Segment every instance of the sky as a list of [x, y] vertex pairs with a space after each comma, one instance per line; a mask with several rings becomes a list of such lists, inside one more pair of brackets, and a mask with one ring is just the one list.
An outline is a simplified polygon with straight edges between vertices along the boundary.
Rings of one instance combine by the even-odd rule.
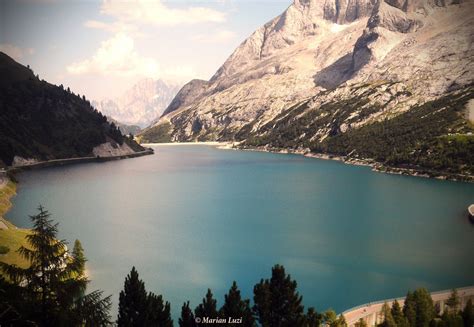
[[73, 92], [86, 95], [87, 99], [98, 100], [117, 97], [143, 78], [163, 79], [183, 84], [194, 78], [209, 79], [241, 42], [260, 26], [280, 14], [291, 4], [292, 0], [210, 0], [206, 1], [160, 0], [0, 0], [0, 50], [24, 65], [28, 65], [43, 79], [53, 84], [69, 86]]

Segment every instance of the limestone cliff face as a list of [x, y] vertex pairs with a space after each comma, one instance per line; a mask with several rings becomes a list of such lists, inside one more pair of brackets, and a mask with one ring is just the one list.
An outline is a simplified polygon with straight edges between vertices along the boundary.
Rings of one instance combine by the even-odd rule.
[[114, 99], [108, 99], [100, 101], [94, 101], [93, 106], [106, 115], [111, 117], [121, 123], [131, 125], [137, 125], [142, 128], [147, 126], [160, 116], [175, 96], [179, 90], [181, 85], [176, 83], [166, 82], [162, 80], [155, 80], [150, 78], [146, 78], [138, 82], [120, 96]]
[[192, 80], [182, 87], [164, 111], [162, 115], [165, 115], [187, 105], [191, 104], [192, 102], [200, 99], [207, 89], [208, 83], [207, 81], [194, 79]]
[[[240, 45], [211, 79], [212, 86], [209, 88], [214, 91], [220, 91], [238, 83], [253, 79], [259, 78], [267, 74], [281, 74], [287, 72], [289, 68], [277, 59], [274, 65], [266, 65], [265, 60], [277, 55], [286, 49], [290, 48], [307, 39], [323, 39], [327, 34], [327, 30], [333, 24], [345, 24], [369, 17], [375, 4], [375, 0], [295, 0], [293, 4], [281, 15], [275, 18], [257, 30]], [[332, 26], [333, 30], [339, 27]]]
[[[257, 30], [235, 50], [209, 82], [191, 82], [182, 89], [157, 125], [170, 124], [170, 139], [175, 141], [196, 140], [241, 140], [264, 133], [262, 125], [279, 118], [283, 111], [310, 98], [315, 107], [348, 99], [361, 90], [367, 104], [380, 108], [343, 127], [344, 131], [378, 120], [390, 118], [408, 110], [414, 105], [428, 101], [473, 82], [473, 47], [474, 1], [470, 0], [463, 2], [436, 0], [381, 0], [377, 2], [368, 0], [295, 0], [286, 11]], [[324, 139], [332, 131], [329, 127], [313, 131], [310, 140]], [[339, 108], [355, 115], [360, 108]]]

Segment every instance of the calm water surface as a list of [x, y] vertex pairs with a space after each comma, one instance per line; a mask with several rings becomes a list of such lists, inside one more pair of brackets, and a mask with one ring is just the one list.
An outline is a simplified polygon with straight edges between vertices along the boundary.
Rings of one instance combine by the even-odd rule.
[[72, 243], [77, 237], [84, 246], [93, 289], [98, 288], [113, 296], [115, 309], [124, 279], [132, 266], [136, 266], [148, 289], [161, 294], [171, 303], [176, 323], [183, 301], [190, 300], [193, 307], [200, 302], [208, 287], [212, 289], [221, 306], [224, 294], [235, 279], [246, 297], [252, 297], [253, 285], [263, 277], [269, 277], [273, 264], [282, 263], [296, 280], [306, 306], [315, 306], [318, 311], [330, 308], [340, 311], [370, 301], [404, 295], [408, 289], [424, 286], [433, 291], [474, 284], [474, 226], [469, 223], [465, 213], [468, 204], [474, 203], [474, 184], [372, 173], [369, 168], [345, 165], [337, 162], [305, 158], [301, 156], [221, 150], [208, 146], [177, 145], [156, 147], [155, 155], [127, 160], [42, 169], [19, 174], [19, 194], [14, 199], [14, 207], [6, 217], [20, 227], [31, 227], [28, 215], [35, 213], [39, 203], [43, 204], [60, 224], [60, 236]]

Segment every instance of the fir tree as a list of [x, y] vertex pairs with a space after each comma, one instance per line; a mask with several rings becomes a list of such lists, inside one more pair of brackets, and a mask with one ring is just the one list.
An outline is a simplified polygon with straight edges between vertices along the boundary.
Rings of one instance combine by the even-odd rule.
[[391, 312], [393, 318], [395, 322], [398, 327], [408, 327], [408, 322], [406, 318], [404, 316], [400, 305], [398, 301], [396, 300], [395, 300], [392, 305]]
[[324, 324], [330, 326], [334, 326], [337, 322], [338, 317], [335, 311], [331, 309], [328, 310], [323, 313], [323, 320]]
[[302, 298], [296, 290], [297, 286], [296, 281], [291, 280], [291, 276], [286, 275], [284, 267], [276, 264], [272, 269], [272, 276], [270, 280], [263, 280], [254, 287], [254, 311], [257, 316], [260, 323], [263, 327], [271, 326], [274, 327], [284, 327], [289, 326], [293, 327], [304, 326], [305, 319], [304, 312], [304, 308], [302, 304]]
[[173, 325], [173, 321], [171, 318], [170, 310], [171, 311], [169, 302], [164, 303], [162, 295], [156, 295], [150, 292], [147, 298], [146, 319], [145, 326], [149, 326], [172, 327]]
[[144, 283], [139, 277], [139, 275], [134, 266], [125, 279], [124, 288], [120, 293], [119, 298], [119, 310], [118, 314], [117, 325], [130, 327], [135, 326], [152, 326], [169, 327], [173, 326], [173, 322], [171, 318], [171, 313], [170, 303], [164, 301], [162, 295], [156, 295], [151, 292], [147, 294]]
[[147, 295], [143, 281], [139, 279], [139, 275], [134, 266], [129, 274], [126, 278], [124, 284], [124, 289], [120, 292], [119, 299], [119, 308], [117, 324], [119, 326], [144, 326], [146, 321], [147, 304]]
[[336, 312], [331, 309], [326, 311], [323, 315], [323, 321], [324, 325], [326, 325], [330, 327], [347, 327], [347, 323], [345, 319], [344, 315], [337, 316]]
[[463, 323], [463, 319], [461, 315], [455, 312], [445, 311], [442, 316], [441, 319], [441, 324], [442, 326], [451, 327], [464, 327]]
[[322, 321], [322, 315], [317, 313], [315, 309], [313, 307], [309, 307], [306, 314], [306, 322], [305, 326], [308, 327], [318, 327], [321, 325]]
[[460, 304], [460, 301], [458, 293], [456, 289], [453, 289], [451, 294], [447, 301], [446, 299], [446, 304], [449, 308], [449, 311], [452, 312], [457, 312], [458, 308]]
[[203, 302], [196, 307], [195, 312], [195, 317], [198, 317], [202, 319], [205, 317], [213, 318], [217, 318], [218, 317], [217, 306], [217, 301], [213, 298], [213, 294], [209, 288], [204, 299], [203, 297]]
[[[60, 325], [67, 324], [71, 326], [96, 325], [109, 322], [108, 312], [110, 307], [110, 297], [102, 298], [102, 293], [97, 291], [88, 295], [84, 295], [88, 281], [84, 273], [85, 256], [78, 240], [72, 254], [67, 251], [66, 242], [56, 238], [58, 230], [58, 224], [53, 222], [48, 211], [39, 206], [37, 215], [30, 216], [33, 223], [32, 233], [25, 236], [29, 246], [19, 248], [18, 252], [29, 262], [29, 268], [22, 268], [15, 265], [0, 263], [0, 266], [21, 298], [12, 298], [12, 303], [22, 319], [27, 319], [41, 326]], [[88, 314], [86, 314], [84, 309], [87, 304]]]
[[435, 311], [433, 302], [430, 294], [425, 288], [421, 288], [416, 290], [413, 294], [415, 300], [416, 306], [416, 327], [428, 327], [431, 321], [435, 315]]
[[387, 303], [386, 304], [386, 301], [382, 307], [381, 312], [384, 318], [383, 322], [380, 324], [379, 325], [379, 326], [384, 327], [397, 327], [393, 316], [392, 315], [391, 309]]
[[84, 276], [85, 274], [85, 264], [87, 260], [86, 259], [84, 254], [84, 250], [80, 241], [76, 239], [74, 245], [72, 253], [72, 257], [74, 258], [74, 262], [76, 266], [75, 269], [78, 275], [80, 276]]
[[235, 318], [242, 318], [242, 322], [241, 326], [247, 327], [251, 327], [256, 326], [255, 321], [250, 306], [250, 300], [242, 300], [239, 290], [235, 281], [234, 281], [229, 291], [225, 296], [225, 300], [223, 305], [219, 312], [221, 317], [226, 319], [230, 317]]
[[464, 309], [461, 313], [461, 315], [463, 319], [464, 327], [470, 327], [474, 326], [474, 307], [471, 299], [469, 299], [466, 304], [465, 308]]
[[180, 327], [194, 327], [198, 326], [196, 324], [194, 315], [192, 311], [189, 306], [189, 301], [183, 304], [181, 311], [181, 317], [180, 317], [178, 322]]
[[416, 304], [414, 296], [411, 292], [408, 292], [404, 302], [403, 313], [408, 322], [409, 326], [412, 327], [416, 327]]

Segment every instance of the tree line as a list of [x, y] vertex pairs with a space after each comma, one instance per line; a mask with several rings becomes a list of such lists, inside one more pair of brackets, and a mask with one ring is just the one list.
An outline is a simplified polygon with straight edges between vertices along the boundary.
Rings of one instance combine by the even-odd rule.
[[[123, 289], [120, 293], [117, 319], [113, 320], [110, 314], [111, 296], [104, 296], [102, 291], [98, 290], [86, 293], [88, 281], [85, 270], [86, 259], [81, 243], [76, 239], [73, 249], [69, 251], [64, 240], [57, 240], [58, 224], [54, 223], [49, 212], [40, 206], [36, 215], [30, 216], [33, 223], [32, 233], [27, 236], [28, 246], [23, 246], [18, 249], [19, 254], [29, 261], [30, 266], [26, 268], [0, 263], [3, 275], [0, 279], [0, 326], [108, 326], [114, 324], [125, 327], [144, 326], [157, 326], [170, 327], [174, 325], [171, 315], [171, 304], [160, 295], [147, 291], [134, 266], [126, 277]], [[248, 299], [244, 299], [235, 280], [225, 296], [223, 305], [219, 307], [210, 288], [199, 305], [192, 310], [189, 301], [183, 303], [178, 323], [179, 327], [196, 327], [211, 324], [222, 326], [265, 327], [316, 327], [320, 326], [339, 327], [347, 326], [345, 316], [336, 314], [332, 309], [319, 314], [312, 306], [305, 311], [302, 297], [297, 290], [297, 284], [280, 264], [272, 267], [271, 278], [260, 280], [253, 288], [253, 306]], [[459, 296], [455, 289], [446, 303], [447, 307], [442, 314], [434, 304], [427, 289], [420, 289], [408, 293], [402, 308], [396, 300], [390, 307], [386, 302], [382, 309], [382, 327], [472, 327], [474, 323], [474, 308], [470, 299], [465, 307], [461, 308]], [[360, 327], [368, 326], [364, 320], [360, 320], [356, 325]]]

